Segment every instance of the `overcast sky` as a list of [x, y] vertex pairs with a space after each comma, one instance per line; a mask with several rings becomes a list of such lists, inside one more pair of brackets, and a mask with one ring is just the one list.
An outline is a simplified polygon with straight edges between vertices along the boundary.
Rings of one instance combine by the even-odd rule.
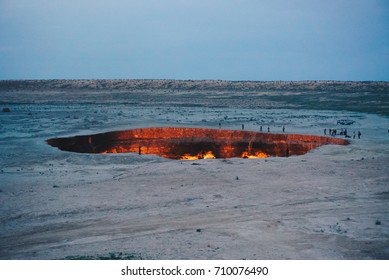
[[0, 0], [0, 79], [80, 79], [91, 78], [188, 79], [259, 80], [389, 80], [389, 0], [88, 0]]

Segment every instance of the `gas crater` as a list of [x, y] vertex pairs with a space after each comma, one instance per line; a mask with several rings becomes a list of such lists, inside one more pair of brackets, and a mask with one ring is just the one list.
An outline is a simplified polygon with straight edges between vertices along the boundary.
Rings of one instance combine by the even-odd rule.
[[320, 146], [329, 144], [344, 145], [350, 144], [347, 140], [343, 139], [311, 135], [293, 134], [277, 134], [238, 130], [231, 130], [200, 128], [168, 127], [159, 127], [155, 128], [141, 128], [135, 129], [61, 138], [52, 138], [47, 140], [48, 144], [61, 150], [80, 153], [125, 153], [152, 154], [166, 158], [180, 160], [192, 160], [214, 158], [252, 158], [283, 157], [306, 154], [307, 152]]

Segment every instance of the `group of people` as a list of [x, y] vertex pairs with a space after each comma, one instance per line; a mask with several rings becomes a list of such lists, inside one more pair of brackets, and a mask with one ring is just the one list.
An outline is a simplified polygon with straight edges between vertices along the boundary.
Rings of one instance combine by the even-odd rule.
[[[267, 132], [270, 132], [270, 128], [268, 125], [267, 130]], [[263, 130], [261, 125], [260, 128], [260, 132], [264, 131]], [[283, 126], [283, 131], [284, 133], [285, 129]]]
[[[245, 130], [245, 125], [243, 124], [241, 124], [241, 129], [244, 130]], [[220, 130], [222, 125], [220, 121], [218, 125], [219, 127]], [[263, 130], [262, 124], [260, 127], [260, 132], [264, 131]], [[270, 126], [267, 127], [267, 132], [270, 132]], [[285, 126], [282, 127], [282, 132], [285, 132]]]
[[[358, 132], [357, 136], [358, 134], [358, 138], [359, 140], [361, 136], [361, 132], [359, 130]], [[355, 130], [353, 133], [353, 137], [355, 140], [356, 135]]]
[[[340, 132], [336, 129], [330, 129], [324, 128], [324, 135], [327, 135], [327, 131], [329, 136], [335, 137], [337, 135], [342, 135], [346, 137], [344, 138], [351, 138], [351, 136], [354, 140], [357, 136], [359, 140], [360, 139], [362, 134], [359, 130], [357, 133], [354, 130], [352, 136], [348, 135], [348, 131], [346, 128], [342, 128], [341, 127]], [[285, 132], [285, 126], [282, 126], [282, 132]], [[242, 130], [246, 129], [245, 128], [244, 124], [241, 125]], [[262, 124], [260, 127], [260, 132], [262, 132], [263, 131]], [[267, 132], [270, 132], [270, 128], [268, 125], [267, 130]], [[219, 122], [219, 130], [221, 127], [221, 122]], [[389, 130], [388, 131], [389, 133]]]
[[[346, 139], [347, 138], [351, 138], [351, 137], [348, 133], [347, 129], [341, 128], [339, 135], [344, 135]], [[337, 129], [330, 129], [328, 130], [329, 134], [328, 135], [330, 135], [334, 137], [336, 136], [338, 132]], [[362, 134], [361, 133], [359, 130], [357, 134], [354, 130], [353, 133], [353, 139], [355, 139], [357, 135], [359, 140], [360, 139]], [[324, 131], [324, 135], [327, 135], [327, 129], [325, 127]]]
[[[328, 132], [329, 130], [329, 135], [333, 136], [334, 138], [337, 134], [337, 129], [329, 129]], [[324, 131], [324, 135], [327, 135], [327, 130], [325, 127]], [[347, 136], [347, 131], [346, 129], [345, 135]], [[343, 133], [345, 132], [343, 131], [342, 131]]]
[[[285, 133], [285, 126], [282, 126], [282, 132]], [[260, 127], [260, 132], [264, 131], [263, 130], [262, 124]], [[267, 127], [267, 132], [270, 132], [270, 126]], [[241, 126], [243, 131], [245, 127], [243, 123]], [[219, 123], [219, 128], [221, 128], [221, 123]]]

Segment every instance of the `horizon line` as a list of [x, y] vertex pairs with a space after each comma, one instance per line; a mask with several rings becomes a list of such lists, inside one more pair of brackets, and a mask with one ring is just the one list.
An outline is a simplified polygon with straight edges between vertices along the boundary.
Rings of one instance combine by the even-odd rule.
[[345, 83], [349, 82], [354, 83], [370, 83], [368, 82], [375, 83], [373, 82], [382, 83], [388, 83], [389, 80], [338, 80], [330, 79], [294, 80], [234, 80], [212, 79], [171, 79], [165, 78], [167, 79], [161, 78], [39, 78], [34, 79], [0, 79], [0, 83], [1, 82], [13, 81], [11, 82], [20, 81], [165, 81], [188, 82], [202, 82], [207, 81], [230, 82], [259, 82], [257, 83], [266, 82], [290, 82], [294, 83], [309, 82], [336, 82]]

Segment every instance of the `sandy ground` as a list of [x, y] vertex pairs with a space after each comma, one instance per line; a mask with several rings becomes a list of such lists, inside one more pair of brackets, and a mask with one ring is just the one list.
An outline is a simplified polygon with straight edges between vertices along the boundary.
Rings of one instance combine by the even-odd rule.
[[[10, 113], [0, 111], [0, 259], [56, 259], [106, 256], [113, 252], [144, 259], [389, 259], [389, 117], [346, 111], [333, 111], [276, 109], [274, 104], [265, 103], [254, 108], [244, 99], [240, 105], [239, 96], [231, 102], [221, 94], [195, 106], [191, 100], [202, 96], [182, 95], [179, 103], [170, 98], [165, 104], [159, 95], [146, 94], [144, 103], [134, 103], [120, 95], [98, 93], [85, 96], [72, 94], [37, 93], [3, 95], [2, 100], [9, 101]], [[80, 154], [60, 151], [46, 144], [48, 138], [101, 132], [105, 131], [158, 126], [217, 127], [221, 120], [223, 128], [239, 129], [244, 122], [246, 130], [259, 131], [260, 125], [274, 133], [281, 133], [281, 126], [286, 125], [286, 132], [323, 135], [323, 128], [341, 128], [336, 123], [336, 119], [350, 119], [356, 122], [347, 128], [350, 133], [361, 130], [362, 139], [352, 139], [349, 146], [323, 146], [304, 155], [284, 158], [250, 159], [221, 159], [190, 161], [169, 160], [150, 155], [122, 154]]]

